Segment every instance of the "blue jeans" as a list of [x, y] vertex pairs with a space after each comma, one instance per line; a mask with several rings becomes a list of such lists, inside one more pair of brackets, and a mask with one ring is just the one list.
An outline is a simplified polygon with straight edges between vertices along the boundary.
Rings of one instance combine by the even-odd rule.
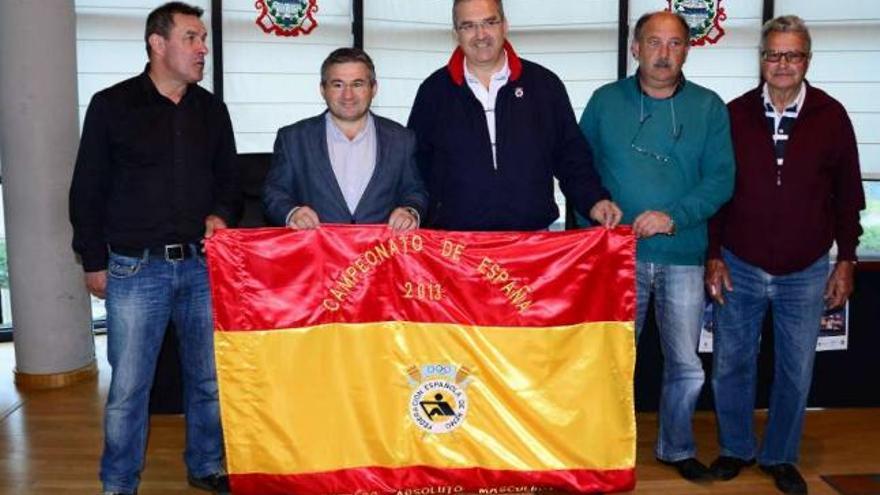
[[655, 314], [664, 361], [660, 404], [658, 416], [659, 431], [655, 454], [662, 461], [673, 462], [695, 456], [696, 450], [692, 427], [692, 418], [705, 376], [697, 350], [704, 308], [703, 266], [671, 265], [637, 262], [636, 284], [637, 304], [636, 327], [637, 337], [641, 334], [651, 293], [654, 294]]
[[[733, 291], [725, 293], [725, 305], [715, 305], [716, 325], [714, 340], [713, 384], [721, 454], [747, 460], [755, 458], [763, 465], [797, 462], [805, 408], [812, 378], [812, 371], [821, 317], [824, 307], [823, 295], [829, 271], [829, 260], [827, 254], [802, 271], [780, 276], [774, 276], [739, 259], [726, 250], [722, 254], [731, 276]], [[753, 424], [758, 357], [763, 320], [768, 307], [772, 309], [775, 363], [767, 423], [761, 450], [757, 450]]]
[[[213, 323], [207, 273], [204, 258], [198, 255], [179, 261], [167, 261], [158, 257], [131, 257], [110, 253], [107, 288], [108, 359], [113, 371], [104, 417], [105, 442], [100, 475], [105, 491], [135, 492], [144, 463], [148, 427], [148, 404], [158, 356], [169, 319], [176, 324], [184, 389], [184, 409], [186, 420], [186, 449], [184, 457], [189, 474], [201, 477], [222, 471], [223, 449], [213, 345]], [[187, 248], [197, 254], [199, 246], [191, 245]]]

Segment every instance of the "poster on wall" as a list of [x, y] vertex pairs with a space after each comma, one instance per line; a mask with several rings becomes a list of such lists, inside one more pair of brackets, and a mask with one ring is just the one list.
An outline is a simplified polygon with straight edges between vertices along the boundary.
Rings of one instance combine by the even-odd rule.
[[722, 0], [667, 0], [669, 10], [683, 16], [690, 27], [690, 46], [700, 46], [717, 43], [726, 32], [722, 27], [722, 23], [727, 17], [725, 10], [721, 5]]
[[257, 0], [255, 6], [258, 12], [257, 25], [267, 34], [273, 33], [277, 36], [290, 36], [309, 35], [318, 25], [315, 17], [318, 10], [317, 0]]
[[[849, 302], [842, 307], [833, 309], [826, 309], [821, 319], [819, 336], [816, 351], [823, 351], [846, 350], [848, 346], [848, 316]], [[712, 303], [707, 303], [704, 312], [702, 329], [698, 348], [700, 353], [711, 353], [713, 348], [713, 336], [715, 328], [713, 313], [713, 307]]]

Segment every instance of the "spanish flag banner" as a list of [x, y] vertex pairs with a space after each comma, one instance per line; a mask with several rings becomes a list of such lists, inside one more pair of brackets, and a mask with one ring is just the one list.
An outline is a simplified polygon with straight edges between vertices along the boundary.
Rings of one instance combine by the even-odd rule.
[[323, 226], [317, 230], [259, 229], [220, 231], [207, 242], [216, 331], [215, 346], [228, 470], [235, 494], [402, 494], [515, 493], [556, 490], [574, 493], [626, 491], [635, 487], [635, 426], [632, 384], [634, 365], [634, 239], [628, 227], [561, 232], [464, 233], [421, 230], [396, 234], [384, 226]]

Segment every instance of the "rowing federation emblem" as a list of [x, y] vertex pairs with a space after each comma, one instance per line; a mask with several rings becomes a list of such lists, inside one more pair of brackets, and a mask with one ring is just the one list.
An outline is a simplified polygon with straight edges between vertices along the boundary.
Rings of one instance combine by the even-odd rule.
[[430, 364], [419, 367], [414, 365], [407, 369], [407, 377], [412, 390], [408, 404], [410, 417], [417, 426], [426, 432], [438, 434], [449, 433], [460, 427], [465, 420], [469, 405], [466, 387], [473, 380], [467, 367], [458, 367], [448, 364]]
[[686, 20], [690, 28], [690, 46], [702, 46], [708, 44], [715, 44], [726, 33], [720, 24], [727, 18], [724, 8], [721, 5], [722, 0], [667, 0], [671, 11], [681, 14]]
[[290, 36], [307, 35], [318, 26], [314, 14], [318, 11], [317, 0], [257, 0], [255, 6], [259, 13], [256, 23], [266, 33], [274, 33], [278, 36]]

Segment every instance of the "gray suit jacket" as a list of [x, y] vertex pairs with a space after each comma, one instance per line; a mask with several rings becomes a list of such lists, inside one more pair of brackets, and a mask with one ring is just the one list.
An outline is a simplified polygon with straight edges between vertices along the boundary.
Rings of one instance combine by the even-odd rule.
[[270, 224], [284, 226], [288, 214], [294, 207], [308, 206], [315, 210], [321, 223], [386, 223], [393, 208], [402, 206], [415, 208], [423, 217], [427, 203], [427, 193], [419, 174], [415, 158], [415, 137], [413, 132], [390, 120], [373, 115], [377, 134], [377, 158], [374, 172], [354, 212], [349, 211], [330, 162], [326, 136], [325, 115], [321, 114], [282, 128], [278, 131], [271, 163], [263, 188], [263, 207]]

